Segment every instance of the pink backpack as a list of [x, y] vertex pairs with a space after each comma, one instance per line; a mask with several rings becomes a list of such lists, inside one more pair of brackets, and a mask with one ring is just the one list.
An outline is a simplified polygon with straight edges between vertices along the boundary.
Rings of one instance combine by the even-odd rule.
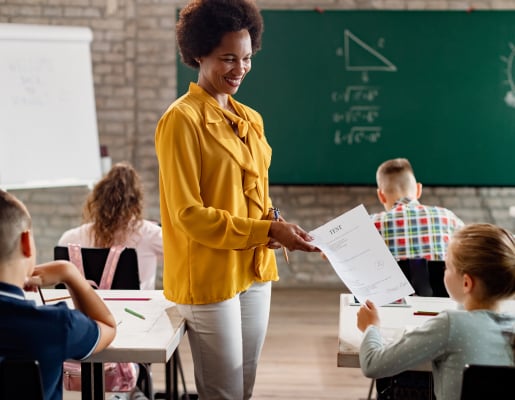
[[[136, 386], [138, 374], [138, 370], [135, 363], [104, 363], [104, 370], [105, 392], [129, 392]], [[98, 289], [110, 289], [120, 255], [126, 247], [123, 246], [112, 246], [106, 261], [100, 283]], [[81, 391], [81, 366], [80, 362], [68, 362], [64, 362], [63, 377], [64, 389], [71, 391]], [[70, 260], [80, 271], [84, 277], [84, 272], [81, 249], [80, 245], [70, 244], [68, 246]], [[95, 287], [97, 287], [96, 282], [88, 281]]]

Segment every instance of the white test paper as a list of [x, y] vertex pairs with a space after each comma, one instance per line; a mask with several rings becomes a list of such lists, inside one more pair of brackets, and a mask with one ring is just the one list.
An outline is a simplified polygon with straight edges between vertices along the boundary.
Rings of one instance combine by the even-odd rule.
[[311, 243], [320, 248], [327, 258], [337, 274], [347, 287], [362, 304], [368, 299], [380, 306], [390, 303], [414, 293], [414, 290], [396, 262], [380, 234], [375, 227], [363, 205], [360, 205], [310, 232], [314, 239]]

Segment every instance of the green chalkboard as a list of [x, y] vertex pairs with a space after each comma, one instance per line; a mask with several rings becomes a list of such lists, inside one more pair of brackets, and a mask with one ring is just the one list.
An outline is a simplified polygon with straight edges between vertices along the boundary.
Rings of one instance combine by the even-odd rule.
[[[307, 11], [263, 10], [265, 29], [262, 49], [253, 59], [253, 67], [236, 96], [241, 101], [259, 111], [264, 118], [267, 137], [273, 149], [271, 184], [375, 184], [375, 168], [385, 159], [403, 156], [411, 160], [420, 181], [427, 185], [480, 186], [515, 186], [515, 66], [515, 11], [327, 11], [323, 12]], [[189, 81], [196, 81], [196, 72], [181, 65], [178, 69], [178, 91], [184, 93]]]

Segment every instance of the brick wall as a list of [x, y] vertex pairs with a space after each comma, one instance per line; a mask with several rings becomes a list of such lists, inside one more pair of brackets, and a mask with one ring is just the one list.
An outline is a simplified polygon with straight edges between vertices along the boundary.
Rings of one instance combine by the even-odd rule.
[[[129, 160], [142, 175], [146, 196], [146, 217], [159, 220], [159, 208], [157, 170], [153, 139], [155, 125], [161, 114], [176, 96], [175, 73], [176, 54], [174, 31], [176, 10], [186, 1], [168, 0], [0, 0], [0, 23], [17, 23], [87, 26], [93, 30], [92, 54], [99, 137], [101, 144], [107, 145], [113, 162]], [[272, 186], [271, 193], [274, 201], [282, 210], [284, 217], [310, 230], [362, 202], [371, 213], [380, 209], [373, 186]], [[80, 223], [82, 207], [88, 188], [50, 188], [13, 191], [28, 207], [33, 217], [39, 262], [52, 260], [52, 249], [62, 232]], [[515, 188], [425, 187], [421, 201], [425, 203], [441, 205], [452, 209], [466, 222], [492, 222], [513, 230], [515, 223], [508, 215], [509, 206], [515, 205]], [[256, 2], [262, 9], [308, 9], [316, 6], [328, 9], [464, 9], [471, 7], [478, 9], [515, 9], [515, 0], [472, 1], [444, 0], [265, 0]], [[282, 258], [278, 257], [281, 279], [277, 286], [343, 286], [331, 268], [318, 254], [290, 253], [291, 265], [286, 265]]]

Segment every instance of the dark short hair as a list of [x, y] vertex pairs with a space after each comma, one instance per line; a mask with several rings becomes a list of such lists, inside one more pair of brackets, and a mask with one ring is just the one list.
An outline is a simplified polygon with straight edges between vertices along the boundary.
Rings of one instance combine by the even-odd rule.
[[194, 0], [181, 10], [176, 28], [176, 36], [181, 58], [183, 63], [198, 70], [199, 65], [196, 58], [208, 55], [221, 43], [222, 38], [226, 33], [247, 30], [251, 39], [252, 55], [261, 49], [261, 38], [263, 30], [263, 20], [259, 10], [253, 0]]

